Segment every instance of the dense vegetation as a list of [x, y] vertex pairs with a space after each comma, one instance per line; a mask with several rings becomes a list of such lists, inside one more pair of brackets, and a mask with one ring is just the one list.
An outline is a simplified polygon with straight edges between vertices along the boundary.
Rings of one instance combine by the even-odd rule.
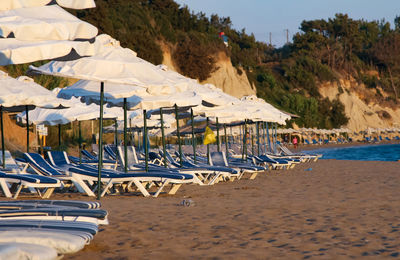
[[[248, 34], [244, 29], [239, 31], [232, 28], [231, 18], [214, 15], [207, 17], [202, 13], [193, 13], [185, 6], [180, 6], [172, 0], [96, 0], [97, 8], [88, 10], [71, 11], [81, 19], [88, 21], [99, 28], [101, 33], [109, 34], [120, 41], [122, 46], [135, 50], [139, 56], [155, 64], [161, 64], [163, 56], [163, 47], [167, 46], [172, 52], [173, 60], [180, 72], [187, 76], [203, 80], [209, 77], [210, 73], [217, 69], [215, 63], [218, 52], [224, 52], [231, 58], [233, 65], [237, 67], [239, 73], [245, 72], [251, 82], [256, 85], [258, 95], [278, 107], [301, 116], [294, 121], [301, 126], [326, 128], [339, 127], [348, 121], [344, 113], [344, 105], [337, 99], [331, 101], [320, 96], [318, 87], [321, 82], [338, 82], [339, 92], [343, 92], [339, 82], [339, 78], [352, 78], [370, 88], [376, 89], [381, 101], [394, 104], [398, 102], [398, 97], [400, 78], [400, 19], [396, 18], [393, 30], [388, 22], [378, 21], [353, 20], [343, 13], [327, 20], [303, 21], [300, 26], [301, 32], [296, 34], [290, 43], [280, 48], [275, 48], [265, 43], [257, 42], [252, 34]], [[225, 47], [218, 35], [222, 30], [229, 39], [229, 48]], [[388, 95], [382, 95], [381, 88]], [[51, 87], [54, 83], [46, 83]], [[379, 73], [369, 73], [376, 70]]]

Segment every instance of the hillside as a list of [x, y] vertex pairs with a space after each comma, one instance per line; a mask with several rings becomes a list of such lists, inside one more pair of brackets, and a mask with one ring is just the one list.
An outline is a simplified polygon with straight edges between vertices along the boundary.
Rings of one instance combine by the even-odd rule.
[[[369, 126], [390, 126], [398, 122], [399, 115], [400, 53], [400, 19], [396, 17], [393, 30], [390, 23], [383, 20], [377, 21], [354, 20], [344, 14], [338, 14], [333, 18], [302, 22], [300, 26], [301, 32], [294, 36], [291, 43], [279, 48], [255, 40], [254, 36], [243, 30], [239, 31], [232, 28], [231, 18], [214, 15], [207, 17], [202, 13], [192, 13], [187, 6], [180, 6], [172, 0], [150, 0], [146, 1], [132, 0], [96, 0], [97, 8], [70, 12], [98, 27], [100, 32], [109, 34], [120, 41], [122, 46], [135, 50], [139, 56], [155, 64], [163, 63], [172, 69], [203, 82], [213, 83], [228, 93], [238, 97], [255, 93], [277, 107], [300, 116], [293, 121], [300, 127], [334, 128], [348, 126], [355, 130], [363, 129]], [[68, 81], [41, 76], [34, 79], [49, 88], [68, 85]], [[25, 72], [27, 65], [22, 66], [9, 66], [7, 69], [11, 75], [16, 76]], [[225, 46], [219, 35], [222, 31], [227, 38], [229, 46]]]

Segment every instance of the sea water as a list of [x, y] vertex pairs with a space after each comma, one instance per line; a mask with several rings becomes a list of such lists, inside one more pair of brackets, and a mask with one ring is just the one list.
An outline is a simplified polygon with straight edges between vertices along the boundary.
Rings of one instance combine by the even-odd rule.
[[318, 149], [302, 152], [309, 154], [321, 154], [323, 155], [322, 159], [352, 160], [371, 161], [400, 161], [400, 144], [377, 144], [375, 145], [365, 145], [345, 147], [325, 148]]

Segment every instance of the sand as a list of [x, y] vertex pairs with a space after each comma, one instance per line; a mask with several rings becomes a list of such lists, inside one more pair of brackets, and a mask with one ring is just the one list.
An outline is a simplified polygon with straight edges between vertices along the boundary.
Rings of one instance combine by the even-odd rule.
[[[202, 186], [186, 185], [173, 196], [162, 196], [158, 198], [144, 198], [130, 194], [104, 197], [101, 201], [104, 208], [109, 211], [110, 225], [104, 226], [91, 244], [77, 254], [67, 256], [63, 259], [226, 259], [305, 259], [309, 258], [328, 259], [362, 258], [369, 255], [373, 259], [386, 257], [395, 258], [400, 256], [400, 162], [373, 162], [321, 160], [316, 163], [304, 164], [292, 170], [271, 171], [261, 174], [254, 180], [243, 180], [218, 184], [213, 186]], [[183, 199], [191, 199], [196, 203], [193, 207], [178, 206]], [[54, 198], [89, 199], [81, 196], [56, 194]]]

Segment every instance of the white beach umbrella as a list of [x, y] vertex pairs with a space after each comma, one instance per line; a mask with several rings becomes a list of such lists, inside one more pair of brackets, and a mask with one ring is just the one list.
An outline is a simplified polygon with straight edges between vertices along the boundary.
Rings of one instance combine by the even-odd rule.
[[[78, 98], [73, 98], [70, 100], [64, 100], [70, 107], [63, 109], [56, 109], [36, 108], [29, 112], [28, 119], [29, 117], [29, 123], [37, 124], [52, 125], [50, 126], [66, 124], [75, 121], [82, 121], [95, 119], [99, 119], [99, 106], [95, 104], [86, 105], [86, 104], [81, 102]], [[104, 118], [111, 119], [116, 119], [121, 120], [123, 117], [123, 109], [115, 107], [113, 108], [109, 108], [105, 107], [104, 112]], [[17, 119], [21, 122], [26, 123], [26, 111], [25, 111], [17, 115]]]
[[7, 73], [0, 71], [0, 105], [4, 107], [25, 106], [27, 105], [50, 108], [53, 108], [65, 105], [68, 106], [68, 102], [62, 99], [57, 98], [55, 94], [43, 87], [37, 84], [30, 77], [23, 76], [16, 78], [9, 77]]
[[[202, 101], [201, 97], [195, 92], [188, 90], [181, 92], [175, 92], [175, 89], [167, 86], [154, 86], [142, 87], [134, 85], [108, 83], [104, 92], [104, 98], [105, 102], [112, 106], [118, 106], [122, 107], [125, 101], [127, 102], [128, 109], [135, 109], [139, 108], [144, 109], [156, 109], [162, 107], [171, 107], [175, 105], [182, 106], [193, 106], [200, 105]], [[57, 97], [59, 97], [68, 99], [72, 97], [78, 97], [87, 103], [100, 103], [100, 91], [98, 86], [98, 82], [85, 80], [80, 80], [71, 86], [61, 89]]]
[[[34, 106], [50, 108], [55, 108], [61, 106], [68, 106], [68, 102], [57, 98], [55, 94], [34, 82], [33, 79], [23, 76], [16, 79], [9, 77], [7, 73], [0, 71], [0, 92], [1, 136], [3, 156], [3, 162], [5, 162], [4, 157], [5, 156], [3, 120], [3, 107], [8, 108], [24, 106], [27, 111], [28, 106]], [[29, 152], [29, 125], [27, 125], [27, 149]]]
[[249, 105], [259, 106], [261, 111], [265, 113], [266, 116], [273, 116], [278, 123], [281, 124], [285, 125], [286, 123], [285, 122], [286, 120], [290, 120], [291, 118], [290, 116], [282, 112], [271, 105], [264, 100], [253, 95], [252, 96], [248, 96], [241, 98], [241, 101], [245, 102], [245, 104], [251, 104]]
[[[164, 87], [163, 91], [176, 92], [181, 92], [187, 90], [188, 85], [194, 81], [183, 77], [179, 79], [170, 77], [163, 70], [152, 64], [138, 57], [135, 52], [127, 48], [122, 48], [117, 41], [106, 35], [100, 35], [96, 37], [96, 42], [103, 46], [102, 51], [95, 55], [90, 57], [86, 57], [72, 61], [52, 61], [38, 68], [31, 65], [32, 70], [37, 72], [43, 74], [102, 82], [109, 83], [131, 85], [148, 88], [153, 87]], [[155, 90], [160, 92], [160, 89]]]
[[48, 60], [67, 56], [75, 53], [80, 56], [85, 56], [94, 55], [97, 51], [96, 45], [86, 41], [40, 41], [36, 42], [26, 41], [22, 41], [11, 38], [0, 39], [0, 66], [3, 66], [15, 64], [21, 64], [34, 62], [40, 60]]
[[40, 0], [1, 0], [0, 3], [0, 11], [4, 11], [14, 9], [20, 8], [31, 7], [44, 6], [55, 2], [59, 5], [63, 7], [74, 9], [82, 9], [93, 8], [96, 6], [94, 0]]
[[19, 40], [30, 41], [55, 40], [64, 40], [91, 39], [97, 36], [98, 31], [96, 27], [77, 18], [57, 5], [49, 5], [51, 6], [46, 6], [23, 8], [0, 12], [0, 36], [3, 38], [14, 38]]
[[[44, 60], [60, 58], [68, 59], [93, 55], [101, 49], [102, 45], [98, 44], [93, 44], [87, 40], [94, 38], [97, 34], [97, 28], [73, 16], [56, 5], [48, 6], [42, 6], [38, 3], [37, 7], [23, 8], [0, 12], [0, 33], [3, 38], [0, 38], [0, 65], [3, 66], [13, 64], [29, 63], [40, 60]], [[1, 4], [13, 7], [18, 1], [12, 1], [5, 4], [6, 0], [1, 0]], [[31, 6], [26, 2], [22, 0], [20, 2], [22, 6]], [[72, 3], [78, 0], [68, 0]]]
[[223, 106], [240, 102], [238, 98], [232, 96], [225, 93], [220, 89], [211, 84], [207, 84], [201, 85], [195, 80], [186, 77], [174, 71], [168, 69], [168, 67], [164, 65], [158, 65], [157, 67], [161, 70], [163, 70], [165, 74], [167, 74], [169, 79], [178, 81], [188, 82], [189, 89], [193, 91], [202, 98], [203, 102], [210, 105], [217, 106]]

